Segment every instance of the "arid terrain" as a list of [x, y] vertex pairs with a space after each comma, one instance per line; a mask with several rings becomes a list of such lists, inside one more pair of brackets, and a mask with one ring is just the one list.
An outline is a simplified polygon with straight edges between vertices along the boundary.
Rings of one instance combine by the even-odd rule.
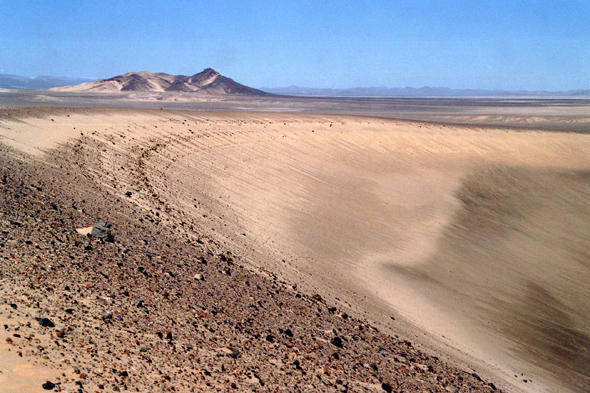
[[[206, 99], [164, 94], [107, 94], [100, 96], [59, 92], [1, 92], [0, 119], [2, 213], [0, 320], [0, 381], [5, 391], [40, 391], [47, 380], [63, 391], [135, 390], [140, 391], [436, 391], [581, 392], [590, 390], [590, 236], [590, 106], [583, 100], [330, 100], [277, 97]], [[101, 220], [110, 222], [114, 243], [78, 233]], [[40, 326], [48, 318], [55, 327]]]

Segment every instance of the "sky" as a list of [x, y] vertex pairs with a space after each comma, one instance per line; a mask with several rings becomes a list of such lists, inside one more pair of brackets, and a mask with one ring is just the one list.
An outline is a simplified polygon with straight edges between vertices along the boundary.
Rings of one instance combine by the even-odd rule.
[[105, 78], [133, 71], [147, 71], [191, 75], [210, 67], [240, 83], [255, 87], [282, 87], [291, 85], [332, 88], [377, 86], [398, 87], [442, 86], [456, 88], [523, 90], [565, 90], [590, 88], [590, 0], [551, 1], [547, 0], [374, 0], [313, 0], [239, 1], [227, 0], [191, 1], [31, 0], [0, 0], [0, 72], [28, 76], [40, 75]]

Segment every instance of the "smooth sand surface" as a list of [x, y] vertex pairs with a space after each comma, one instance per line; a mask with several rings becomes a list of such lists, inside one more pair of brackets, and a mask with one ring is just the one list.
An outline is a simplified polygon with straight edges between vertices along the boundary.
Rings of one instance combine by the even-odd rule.
[[[33, 393], [46, 391], [41, 386], [49, 380], [55, 380], [60, 377], [64, 371], [47, 365], [39, 364], [39, 362], [31, 363], [29, 359], [23, 357], [23, 351], [10, 346], [7, 340], [19, 341], [12, 335], [16, 334], [22, 337], [24, 333], [11, 329], [9, 332], [4, 326], [14, 326], [25, 325], [28, 321], [10, 316], [5, 316], [10, 314], [10, 306], [6, 305], [1, 305], [0, 312], [4, 315], [0, 315], [0, 325], [2, 328], [0, 331], [0, 350], [3, 354], [0, 357], [0, 391], [4, 393], [17, 393], [28, 392]], [[31, 339], [41, 346], [47, 346], [48, 342], [52, 338], [37, 334]]]
[[[512, 391], [583, 391], [590, 386], [590, 285], [590, 139], [589, 135], [500, 129], [483, 126], [450, 126], [361, 117], [329, 115], [220, 113], [110, 109], [54, 111], [34, 118], [12, 114], [0, 121], [2, 141], [29, 153], [39, 153], [67, 142], [77, 153], [81, 164], [90, 166], [102, 184], [122, 196], [132, 190], [131, 200], [144, 207], [148, 200], [157, 200], [161, 207], [149, 213], [166, 217], [168, 225], [202, 233], [247, 257], [255, 267], [271, 271], [310, 292], [315, 292], [376, 322], [384, 330], [407, 335], [505, 381]], [[89, 146], [97, 147], [100, 154], [91, 156]]]

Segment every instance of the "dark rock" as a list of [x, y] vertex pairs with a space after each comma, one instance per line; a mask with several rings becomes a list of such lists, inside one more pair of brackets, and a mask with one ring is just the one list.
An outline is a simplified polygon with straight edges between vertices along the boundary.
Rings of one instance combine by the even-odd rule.
[[382, 383], [381, 388], [386, 392], [391, 393], [393, 391], [393, 387], [390, 384], [386, 383]]
[[36, 318], [37, 322], [43, 327], [55, 327], [55, 326], [53, 322], [47, 318]]
[[56, 385], [53, 383], [49, 381], [48, 381], [43, 384], [42, 383], [42, 388], [46, 390], [52, 390], [54, 389]]
[[128, 197], [131, 197], [132, 196], [132, 192], [128, 191], [124, 194]]
[[128, 377], [128, 373], [127, 371], [123, 371], [118, 374], [122, 377]]
[[145, 307], [142, 301], [140, 300], [141, 301], [136, 301], [135, 304], [135, 306], [139, 308], [143, 308]]
[[489, 385], [494, 391], [497, 390], [496, 386], [492, 383], [490, 383], [492, 382], [488, 383], [488, 387]]
[[335, 346], [339, 348], [341, 348], [343, 347], [343, 343], [341, 338], [337, 337], [335, 337], [329, 342]]
[[376, 369], [378, 369], [376, 364], [375, 363], [371, 363], [370, 362], [369, 367], [372, 369], [376, 371], [378, 370]]
[[17, 305], [15, 304], [10, 304], [10, 307], [16, 310], [17, 309]]
[[91, 231], [91, 235], [102, 240], [109, 242], [114, 242], [114, 238], [110, 232], [109, 228], [113, 225], [105, 221], [100, 221], [94, 225]]
[[49, 206], [54, 210], [58, 210], [57, 207], [57, 205], [56, 204], [52, 202], [53, 203], [49, 203]]
[[274, 343], [274, 339], [275, 339], [273, 335], [267, 335], [266, 338], [267, 341], [272, 343], [273, 341]]
[[286, 329], [284, 332], [285, 335], [289, 337], [293, 337], [294, 336], [291, 330], [292, 329]]
[[323, 300], [321, 296], [322, 295], [316, 294], [315, 293], [312, 297], [313, 300], [317, 301], [321, 301]]

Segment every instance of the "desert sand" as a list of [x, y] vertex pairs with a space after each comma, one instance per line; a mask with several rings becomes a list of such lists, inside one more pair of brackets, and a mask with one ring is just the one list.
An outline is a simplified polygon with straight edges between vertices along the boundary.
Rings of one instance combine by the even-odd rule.
[[[277, 278], [304, 295], [319, 294], [325, 302], [377, 328], [386, 337], [401, 337], [450, 365], [474, 372], [506, 391], [586, 391], [590, 385], [589, 287], [590, 219], [590, 140], [587, 134], [543, 131], [486, 124], [486, 115], [446, 116], [468, 125], [419, 122], [378, 117], [332, 114], [213, 112], [112, 108], [40, 108], [3, 110], [0, 120], [0, 141], [4, 154], [26, 157], [56, 174], [75, 168], [86, 186], [76, 193], [79, 199], [105, 193], [128, 205], [145, 224], [154, 223], [178, 242], [229, 251], [255, 276]], [[491, 386], [441, 384], [443, 390], [477, 391]], [[493, 121], [511, 125], [522, 120], [504, 116]], [[536, 121], [549, 126], [560, 119], [539, 117]], [[94, 224], [87, 219], [77, 224], [79, 228]], [[358, 384], [351, 391], [373, 386]], [[402, 391], [421, 390], [415, 385]]]

